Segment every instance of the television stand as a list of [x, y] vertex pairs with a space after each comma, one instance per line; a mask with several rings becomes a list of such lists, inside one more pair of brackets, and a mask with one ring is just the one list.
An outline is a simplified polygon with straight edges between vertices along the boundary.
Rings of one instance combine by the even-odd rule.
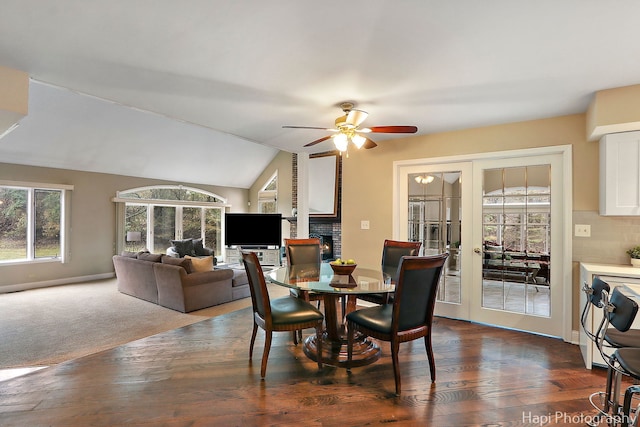
[[[256, 249], [249, 247], [243, 248], [255, 252], [261, 265], [280, 266], [281, 264], [280, 248], [272, 249], [261, 249], [263, 248]], [[226, 248], [225, 257], [225, 264], [242, 264], [242, 259], [240, 251], [236, 246], [231, 248]]]

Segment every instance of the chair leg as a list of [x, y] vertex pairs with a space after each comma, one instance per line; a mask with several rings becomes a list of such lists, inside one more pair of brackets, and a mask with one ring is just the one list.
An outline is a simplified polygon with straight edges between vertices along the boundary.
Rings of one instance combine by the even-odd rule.
[[254, 347], [255, 340], [257, 333], [258, 326], [254, 321], [253, 327], [252, 338], [251, 336], [249, 355], [249, 360], [252, 360], [253, 351]]
[[[614, 369], [609, 366], [607, 372], [607, 379], [606, 386], [604, 407], [603, 409], [605, 413], [615, 414], [619, 412], [620, 406], [619, 400], [622, 375]], [[609, 358], [609, 363], [613, 366], [615, 366], [617, 362], [617, 355], [615, 351]]]
[[[621, 417], [622, 417], [620, 427], [628, 427], [631, 420], [631, 405], [632, 399], [634, 395], [640, 392], [640, 386], [634, 385], [628, 387], [625, 392]], [[637, 425], [635, 421], [634, 421], [633, 425]], [[638, 415], [636, 412], [636, 418]]]
[[317, 354], [318, 370], [322, 370], [323, 366], [322, 359], [322, 353], [323, 333], [322, 320], [315, 326], [316, 332], [316, 344]]
[[347, 356], [348, 354], [347, 362], [348, 360], [347, 367], [347, 372], [351, 372], [350, 364], [352, 360], [353, 353], [354, 335], [354, 329], [352, 325], [348, 322], [347, 323]]
[[391, 340], [391, 350], [392, 356], [393, 368], [395, 383], [396, 395], [400, 396], [401, 392], [401, 381], [400, 374], [399, 359], [398, 355], [399, 351], [399, 342], [395, 340]]
[[293, 333], [293, 341], [294, 345], [297, 345], [298, 343], [298, 332], [299, 332], [298, 330], [294, 330]]
[[261, 367], [261, 377], [264, 378], [266, 374], [266, 370], [269, 352], [270, 352], [270, 348], [272, 339], [272, 331], [268, 330], [270, 331], [266, 331], [265, 344], [262, 360]]
[[436, 379], [436, 374], [434, 354], [433, 353], [431, 339], [431, 335], [429, 332], [424, 338], [430, 369], [430, 374], [432, 383], [434, 383]]

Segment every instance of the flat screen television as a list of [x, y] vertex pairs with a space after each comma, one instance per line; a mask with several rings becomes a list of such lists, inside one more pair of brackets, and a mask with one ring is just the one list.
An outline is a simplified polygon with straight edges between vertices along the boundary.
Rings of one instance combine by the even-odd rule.
[[277, 246], [281, 246], [282, 236], [282, 214], [236, 213], [227, 213], [225, 216], [225, 245], [230, 246], [262, 247]]

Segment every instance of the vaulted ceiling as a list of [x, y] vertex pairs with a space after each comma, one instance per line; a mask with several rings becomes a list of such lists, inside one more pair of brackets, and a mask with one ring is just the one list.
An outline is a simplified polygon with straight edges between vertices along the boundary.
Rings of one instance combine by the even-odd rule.
[[[279, 150], [314, 152], [332, 149], [331, 140], [304, 149], [306, 143], [328, 134], [322, 130], [282, 129], [283, 125], [332, 127], [342, 101], [351, 101], [370, 114], [364, 125], [414, 125], [424, 134], [584, 112], [595, 91], [640, 83], [640, 42], [637, 33], [640, 3], [635, 0], [579, 0], [515, 2], [511, 0], [434, 0], [268, 1], [197, 0], [168, 1], [0, 0], [0, 66], [26, 71], [31, 78], [29, 113], [14, 131], [0, 139], [0, 161], [248, 188]], [[371, 138], [379, 143], [395, 135], [377, 134]]]

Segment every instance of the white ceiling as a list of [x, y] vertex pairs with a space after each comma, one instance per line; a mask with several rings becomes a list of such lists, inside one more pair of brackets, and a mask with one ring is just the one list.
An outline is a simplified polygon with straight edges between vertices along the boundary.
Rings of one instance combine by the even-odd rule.
[[[640, 83], [639, 1], [553, 0], [524, 1], [502, 0], [303, 1], [297, 0], [251, 1], [193, 0], [173, 1], [0, 0], [0, 65], [24, 71], [31, 75], [30, 113], [16, 130], [0, 140], [0, 161], [161, 178], [191, 182], [248, 187], [279, 150], [316, 152], [331, 149], [330, 140], [305, 150], [301, 146], [328, 133], [317, 130], [282, 129], [283, 125], [332, 127], [342, 101], [355, 101], [358, 107], [371, 113], [364, 125], [416, 125], [423, 134], [584, 112], [595, 91]], [[374, 134], [376, 143], [394, 135]]]

